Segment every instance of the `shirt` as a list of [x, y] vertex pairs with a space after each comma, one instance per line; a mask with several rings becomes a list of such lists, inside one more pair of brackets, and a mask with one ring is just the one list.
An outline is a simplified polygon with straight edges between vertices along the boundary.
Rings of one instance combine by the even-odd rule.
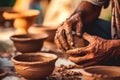
[[[120, 39], [120, 0], [112, 0], [111, 1], [112, 1], [112, 13], [111, 26], [111, 31], [112, 39]], [[102, 6], [107, 7], [110, 1], [111, 0], [109, 0], [84, 0], [87, 1], [93, 4], [98, 6]]]

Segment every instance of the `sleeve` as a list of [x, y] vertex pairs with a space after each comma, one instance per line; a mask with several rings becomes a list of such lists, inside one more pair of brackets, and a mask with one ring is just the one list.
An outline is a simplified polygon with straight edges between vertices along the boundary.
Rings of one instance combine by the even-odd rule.
[[98, 6], [102, 6], [109, 2], [111, 0], [85, 0], [83, 1], [87, 1], [93, 4]]

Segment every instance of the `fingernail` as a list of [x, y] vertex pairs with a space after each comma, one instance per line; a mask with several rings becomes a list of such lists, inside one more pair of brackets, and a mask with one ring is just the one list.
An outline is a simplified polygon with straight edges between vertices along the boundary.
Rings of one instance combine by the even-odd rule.
[[75, 43], [72, 42], [69, 44], [73, 45]]
[[79, 36], [82, 34], [79, 33], [75, 33]]
[[68, 50], [68, 47], [65, 47], [66, 50]]

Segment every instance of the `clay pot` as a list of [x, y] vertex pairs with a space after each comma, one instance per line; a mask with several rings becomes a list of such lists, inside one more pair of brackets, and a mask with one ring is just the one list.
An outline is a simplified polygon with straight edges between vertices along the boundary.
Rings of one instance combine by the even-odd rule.
[[14, 57], [12, 57], [12, 62], [13, 60], [14, 66], [15, 68], [18, 73], [19, 74], [29, 80], [39, 80], [46, 77], [52, 73], [55, 67], [55, 63], [58, 57], [56, 55], [48, 53], [44, 53], [40, 52], [38, 53], [29, 53], [18, 55]]
[[16, 30], [15, 29], [15, 34], [27, 34], [28, 32], [29, 27], [34, 24], [36, 19], [40, 12], [37, 10], [30, 9], [28, 10], [8, 10], [3, 13], [3, 17], [8, 20], [14, 20], [14, 26]]
[[44, 40], [47, 39], [48, 35], [44, 33], [42, 34], [24, 34], [14, 35], [10, 36], [10, 38], [13, 42], [16, 49], [16, 51], [24, 53], [29, 52], [35, 52], [40, 51], [41, 47], [42, 48]]
[[77, 36], [78, 35], [73, 34], [73, 38], [75, 46], [75, 48], [82, 47], [84, 47], [88, 45], [89, 44], [88, 41], [87, 41], [81, 37]]
[[29, 29], [30, 34], [31, 33], [41, 33], [39, 32], [43, 33], [44, 32], [48, 34], [48, 36], [47, 41], [54, 42], [54, 38], [57, 28], [50, 26], [36, 25], [34, 26]]
[[120, 80], [120, 67], [112, 66], [93, 66], [85, 68], [83, 71], [80, 72], [82, 73], [84, 78], [86, 79], [84, 80]]

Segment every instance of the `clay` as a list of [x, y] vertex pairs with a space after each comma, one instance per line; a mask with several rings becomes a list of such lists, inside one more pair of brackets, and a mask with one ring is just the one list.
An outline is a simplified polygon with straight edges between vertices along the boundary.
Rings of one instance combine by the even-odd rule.
[[18, 55], [12, 58], [12, 60], [14, 64], [15, 70], [16, 68], [17, 73], [29, 80], [36, 80], [44, 78], [52, 73], [55, 67], [55, 63], [58, 57], [56, 55], [48, 53], [43, 53], [39, 52], [37, 53], [29, 53]]
[[87, 41], [81, 37], [78, 36], [74, 34], [73, 35], [74, 44], [75, 48], [84, 47], [88, 45], [88, 41]]
[[44, 40], [47, 39], [48, 35], [44, 33], [42, 34], [24, 34], [14, 35], [10, 36], [10, 38], [13, 42], [16, 49], [16, 51], [24, 53], [31, 52], [35, 52], [40, 51], [41, 47], [42, 48]]
[[54, 38], [57, 28], [56, 28], [52, 26], [48, 26], [38, 25], [33, 26], [35, 27], [30, 27], [29, 32], [32, 33], [40, 33], [44, 32], [48, 34], [48, 36], [47, 41], [54, 42]]
[[16, 10], [10, 9], [12, 10], [7, 10], [3, 13], [3, 17], [7, 20], [14, 20], [15, 34], [27, 34], [28, 32], [29, 27], [34, 24], [37, 17], [40, 13], [38, 10], [29, 9], [25, 10]]
[[[57, 78], [62, 78], [66, 80], [69, 79], [67, 80], [72, 79], [70, 80], [76, 79], [80, 80], [82, 78], [78, 77], [82, 75], [81, 74], [80, 72], [75, 72], [70, 69], [75, 69], [79, 68], [80, 70], [81, 67], [77, 65], [65, 65], [61, 64], [60, 66], [56, 66], [56, 67], [53, 73], [50, 77], [55, 77], [55, 78], [59, 77]], [[63, 79], [59, 79], [61, 80]]]
[[87, 67], [81, 72], [83, 76], [85, 79], [86, 80], [120, 80], [120, 67], [112, 66], [90, 66], [92, 67]]
[[4, 71], [6, 70], [0, 69], [0, 79], [1, 79], [7, 76], [8, 74], [8, 72]]

